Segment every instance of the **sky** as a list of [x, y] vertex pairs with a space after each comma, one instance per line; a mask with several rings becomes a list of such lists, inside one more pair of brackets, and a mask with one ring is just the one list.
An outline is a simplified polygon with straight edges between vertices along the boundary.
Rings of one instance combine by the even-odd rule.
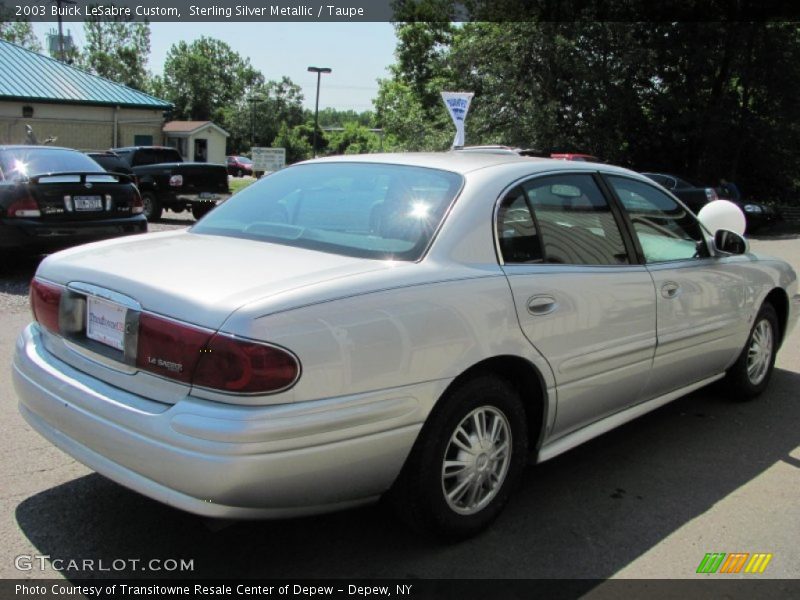
[[[392, 25], [388, 23], [279, 23], [272, 22], [238, 23], [171, 23], [151, 23], [151, 52], [148, 69], [155, 74], [161, 74], [167, 53], [172, 44], [180, 40], [189, 42], [204, 35], [222, 40], [242, 56], [250, 59], [252, 65], [261, 71], [267, 80], [279, 79], [285, 75], [301, 87], [305, 98], [304, 106], [313, 110], [316, 91], [316, 75], [307, 71], [309, 65], [332, 68], [332, 74], [322, 76], [320, 91], [320, 108], [331, 107], [342, 110], [350, 109], [360, 112], [373, 109], [372, 100], [377, 94], [377, 79], [388, 76], [387, 67], [393, 63], [396, 39]], [[83, 26], [79, 23], [64, 23], [64, 31], [69, 30], [79, 47], [84, 43]], [[45, 34], [56, 27], [56, 23], [33, 23], [34, 31], [45, 48]]]

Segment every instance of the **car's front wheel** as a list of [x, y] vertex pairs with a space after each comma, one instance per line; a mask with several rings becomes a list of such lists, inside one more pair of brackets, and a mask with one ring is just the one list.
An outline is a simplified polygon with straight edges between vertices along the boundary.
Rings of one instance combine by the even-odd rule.
[[518, 394], [508, 382], [490, 375], [480, 375], [463, 382], [441, 399], [422, 431], [391, 493], [391, 499], [401, 515], [417, 529], [448, 539], [461, 539], [477, 534], [491, 523], [505, 506], [520, 477], [525, 465], [528, 440], [525, 412]]
[[746, 344], [737, 360], [727, 373], [726, 380], [730, 390], [737, 399], [748, 400], [756, 397], [762, 393], [768, 384], [773, 370], [779, 339], [779, 326], [776, 312], [771, 304], [765, 303], [761, 308], [755, 320]]

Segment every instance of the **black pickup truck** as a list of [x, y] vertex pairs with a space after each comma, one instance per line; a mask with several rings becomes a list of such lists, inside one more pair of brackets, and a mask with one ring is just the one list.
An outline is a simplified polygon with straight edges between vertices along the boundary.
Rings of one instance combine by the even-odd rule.
[[217, 203], [226, 199], [230, 196], [226, 166], [206, 163], [190, 163], [184, 162], [178, 150], [170, 147], [152, 146], [114, 148], [113, 151], [122, 162], [130, 168], [137, 179], [145, 209], [144, 213], [149, 221], [159, 220], [164, 209], [180, 212], [184, 210], [190, 210], [197, 220], [215, 207]]

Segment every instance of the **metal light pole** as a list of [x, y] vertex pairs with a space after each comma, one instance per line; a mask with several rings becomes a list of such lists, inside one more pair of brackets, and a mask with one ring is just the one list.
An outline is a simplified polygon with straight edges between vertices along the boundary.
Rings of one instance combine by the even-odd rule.
[[317, 138], [318, 120], [319, 98], [321, 74], [325, 73], [328, 74], [332, 72], [332, 69], [323, 67], [310, 66], [307, 68], [308, 72], [313, 72], [317, 73], [317, 88], [316, 93], [315, 116], [313, 139], [313, 154], [316, 159], [317, 153]]

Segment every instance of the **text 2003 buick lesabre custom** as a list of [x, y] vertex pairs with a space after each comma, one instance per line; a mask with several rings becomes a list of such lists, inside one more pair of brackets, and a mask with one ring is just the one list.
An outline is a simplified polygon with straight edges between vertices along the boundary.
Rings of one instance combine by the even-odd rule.
[[754, 256], [737, 233], [706, 231], [683, 205], [643, 176], [612, 166], [492, 154], [454, 152], [435, 155], [377, 155], [319, 160], [287, 168], [249, 187], [187, 230], [93, 244], [50, 256], [39, 267], [30, 291], [35, 320], [19, 338], [13, 372], [22, 414], [37, 431], [80, 461], [117, 482], [176, 507], [208, 516], [247, 518], [309, 514], [375, 500], [387, 492], [409, 520], [442, 536], [463, 537], [484, 528], [502, 509], [529, 458], [542, 461], [708, 383], [726, 376], [741, 397], [754, 397], [767, 386], [778, 347], [800, 312], [796, 273], [782, 261]]

